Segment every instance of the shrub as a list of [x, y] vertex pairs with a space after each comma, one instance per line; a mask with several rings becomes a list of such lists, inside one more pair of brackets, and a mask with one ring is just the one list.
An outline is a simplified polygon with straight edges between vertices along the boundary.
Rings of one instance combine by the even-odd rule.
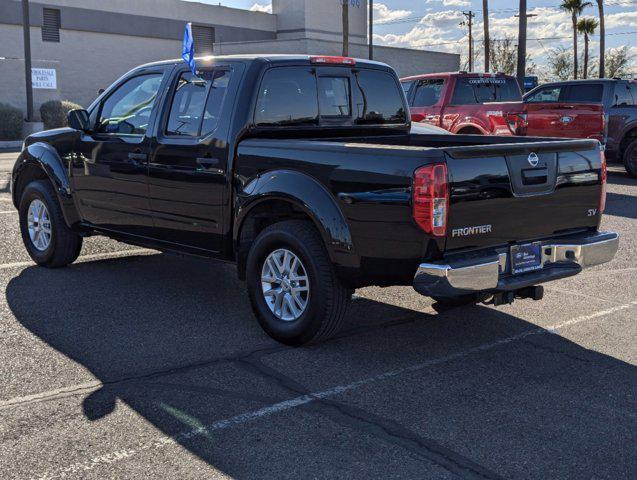
[[6, 104], [0, 103], [0, 140], [18, 140], [22, 138], [22, 132], [24, 117], [23, 112], [17, 108]]
[[45, 129], [50, 129], [68, 126], [67, 115], [70, 110], [83, 108], [81, 106], [69, 101], [51, 100], [44, 103], [40, 106], [40, 115], [44, 124]]

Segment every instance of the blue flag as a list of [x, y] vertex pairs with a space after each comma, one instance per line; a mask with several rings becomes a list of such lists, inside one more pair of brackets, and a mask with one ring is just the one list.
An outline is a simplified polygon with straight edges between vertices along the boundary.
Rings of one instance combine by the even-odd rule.
[[192, 25], [189, 21], [186, 25], [184, 35], [182, 53], [182, 57], [187, 64], [188, 64], [193, 75], [197, 75], [196, 74], [195, 51], [194, 40], [192, 33]]

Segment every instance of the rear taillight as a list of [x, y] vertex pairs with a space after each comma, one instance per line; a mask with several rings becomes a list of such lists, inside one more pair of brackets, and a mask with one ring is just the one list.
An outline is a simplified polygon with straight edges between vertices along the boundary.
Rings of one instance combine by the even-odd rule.
[[417, 169], [414, 174], [412, 201], [413, 205], [413, 217], [417, 224], [427, 233], [441, 237], [446, 235], [447, 220], [449, 207], [449, 193], [447, 172], [447, 168], [446, 164], [432, 164]]
[[599, 206], [599, 213], [601, 214], [604, 212], [606, 203], [607, 177], [607, 164], [604, 150], [602, 146], [600, 146], [601, 172], [601, 186]]

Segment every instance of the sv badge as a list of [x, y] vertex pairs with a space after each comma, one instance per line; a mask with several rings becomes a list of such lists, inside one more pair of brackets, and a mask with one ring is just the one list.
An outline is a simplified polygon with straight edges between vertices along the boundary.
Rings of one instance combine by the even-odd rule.
[[588, 209], [587, 217], [593, 217], [597, 215], [598, 209]]

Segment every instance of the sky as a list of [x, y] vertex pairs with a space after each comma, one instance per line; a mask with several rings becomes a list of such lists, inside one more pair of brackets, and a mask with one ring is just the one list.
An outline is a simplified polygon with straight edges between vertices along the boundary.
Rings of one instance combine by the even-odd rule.
[[[482, 0], [384, 0], [375, 2], [375, 40], [377, 44], [466, 54], [468, 47], [467, 29], [458, 24], [464, 19], [462, 11], [472, 10], [476, 16], [474, 20], [474, 37], [477, 49], [482, 38]], [[570, 49], [572, 44], [572, 26], [570, 16], [558, 8], [560, 0], [527, 0], [527, 12], [538, 16], [529, 18], [527, 50], [535, 64], [541, 67], [546, 61], [548, 52], [559, 46]], [[637, 0], [605, 0], [606, 36], [607, 49], [628, 46], [629, 54], [637, 60]], [[513, 16], [517, 13], [518, 2], [514, 0], [489, 0], [490, 37], [498, 39], [509, 37], [517, 38], [518, 19]], [[232, 7], [267, 11], [272, 8], [269, 0], [211, 0], [207, 2]], [[586, 8], [583, 17], [598, 17], [596, 1], [592, 0], [594, 6]], [[594, 34], [591, 38], [591, 51], [593, 58], [598, 55], [598, 36]], [[341, 0], [320, 0], [336, 2]], [[580, 43], [583, 49], [583, 39]]]

